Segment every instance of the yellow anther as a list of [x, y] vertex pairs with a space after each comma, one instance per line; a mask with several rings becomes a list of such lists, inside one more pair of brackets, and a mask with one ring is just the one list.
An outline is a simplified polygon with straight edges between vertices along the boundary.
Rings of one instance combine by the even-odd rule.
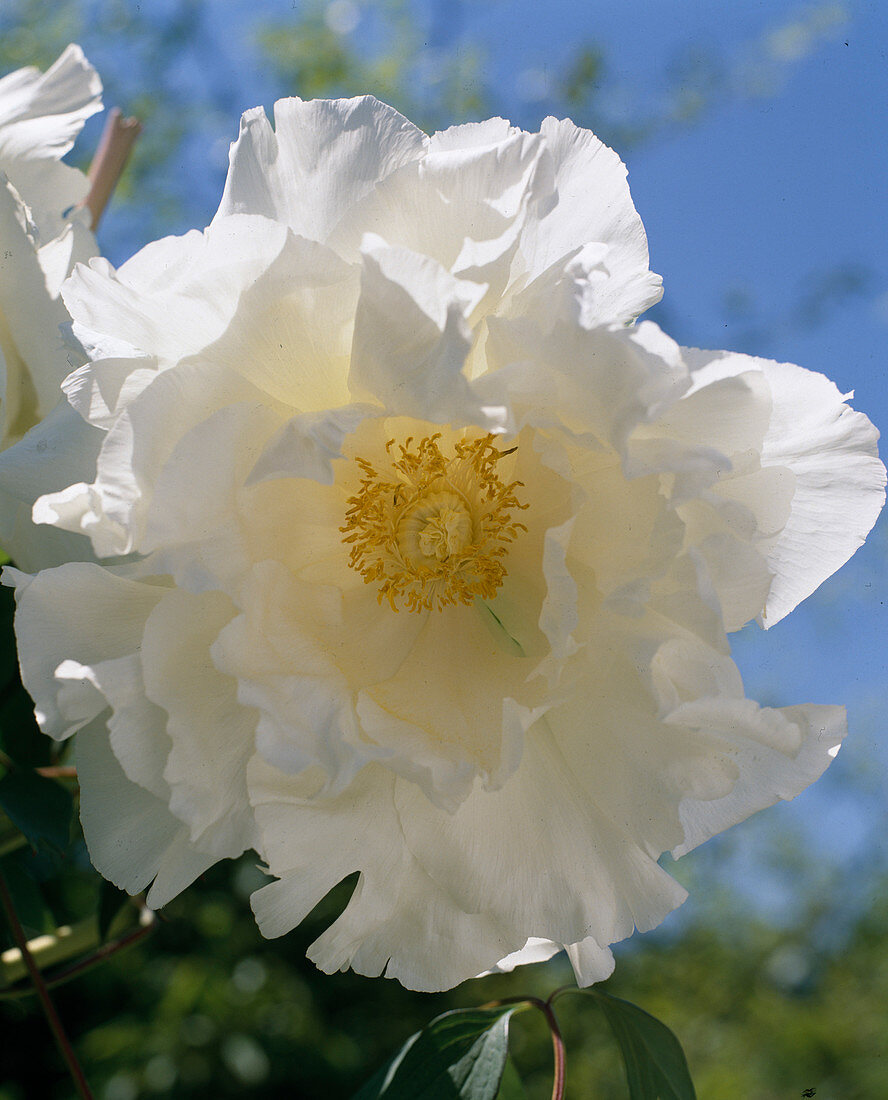
[[502, 483], [495, 468], [504, 454], [493, 445], [493, 435], [457, 442], [449, 459], [441, 453], [439, 432], [415, 444], [412, 436], [401, 445], [390, 439], [385, 448], [391, 467], [383, 475], [366, 459], [356, 458], [362, 477], [358, 493], [348, 499], [342, 541], [350, 546], [349, 565], [362, 575], [366, 583], [378, 583], [380, 604], [386, 599], [396, 612], [402, 604], [412, 611], [472, 603], [476, 597], [492, 599], [507, 573], [503, 559], [509, 545], [526, 525], [512, 519], [512, 511], [526, 508], [514, 494], [521, 482]]

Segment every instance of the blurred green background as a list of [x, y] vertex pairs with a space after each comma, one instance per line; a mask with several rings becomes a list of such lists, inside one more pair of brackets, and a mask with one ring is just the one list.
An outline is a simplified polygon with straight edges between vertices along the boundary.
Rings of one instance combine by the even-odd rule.
[[[829, 374], [878, 422], [888, 417], [888, 385], [883, 367], [888, 290], [885, 248], [888, 93], [885, 26], [876, 3], [707, 5], [693, 0], [534, 5], [527, 0], [248, 0], [5, 0], [0, 9], [0, 73], [32, 62], [46, 68], [69, 41], [79, 41], [104, 78], [106, 104], [139, 115], [146, 129], [99, 236], [104, 253], [118, 263], [155, 236], [207, 224], [216, 206], [240, 111], [283, 95], [378, 94], [428, 130], [498, 112], [532, 129], [546, 113], [568, 114], [615, 146], [629, 164], [633, 195], [650, 234], [653, 268], [665, 275], [666, 299], [651, 315], [684, 344], [727, 347], [794, 361]], [[855, 562], [767, 637], [753, 627], [735, 640], [750, 695], [764, 703], [839, 702], [848, 704], [852, 737], [823, 781], [791, 805], [775, 807], [669, 868], [692, 890], [689, 902], [656, 932], [621, 945], [610, 989], [662, 1018], [683, 1042], [701, 1100], [773, 1100], [815, 1094], [819, 1100], [867, 1100], [888, 1095], [888, 993], [885, 753], [880, 706], [888, 678], [884, 648], [886, 529], [880, 525]], [[346, 895], [330, 896], [298, 932], [272, 943], [258, 936], [246, 899], [262, 878], [252, 858], [215, 868], [167, 908], [148, 938], [53, 992], [97, 1097], [346, 1097], [415, 1030], [446, 1008], [526, 993], [544, 996], [571, 978], [563, 960], [467, 984], [446, 995], [412, 995], [391, 981], [320, 975], [303, 954]], [[11, 828], [0, 834], [0, 857], [29, 936], [84, 918], [116, 900], [100, 887], [72, 823], [70, 839], [17, 848]], [[1, 988], [0, 1100], [62, 1099], [74, 1095], [35, 998]], [[619, 1057], [597, 1008], [580, 997], [559, 1002], [568, 1053], [568, 1097], [626, 1095]], [[0, 739], [13, 771], [58, 763], [34, 725], [12, 658], [9, 592], [0, 592]], [[550, 1043], [543, 1022], [525, 1014], [514, 1021], [513, 1052], [529, 1097], [546, 1098], [551, 1091]], [[90, 122], [72, 158], [86, 165], [102, 119]]]

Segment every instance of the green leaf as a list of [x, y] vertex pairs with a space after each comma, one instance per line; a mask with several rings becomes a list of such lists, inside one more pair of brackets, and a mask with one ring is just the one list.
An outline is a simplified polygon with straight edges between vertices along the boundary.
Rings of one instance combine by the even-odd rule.
[[[17, 853], [0, 859], [0, 868], [7, 885], [15, 911], [27, 937], [32, 938], [46, 932], [54, 926], [54, 920], [37, 883], [28, 873]], [[10, 930], [10, 943], [13, 943]]]
[[636, 1005], [597, 990], [583, 990], [597, 999], [619, 1044], [626, 1068], [630, 1096], [630, 1100], [697, 1100], [684, 1053], [678, 1040], [668, 1027]]
[[0, 703], [0, 741], [5, 752], [18, 764], [25, 768], [45, 766], [51, 762], [53, 741], [40, 731], [35, 719], [33, 702], [23, 687], [17, 681], [7, 685]]
[[71, 793], [60, 784], [31, 771], [16, 770], [8, 773], [0, 781], [0, 806], [15, 826], [25, 834], [34, 846], [48, 846], [61, 852], [68, 846], [73, 808]]
[[[13, 591], [5, 587], [0, 587], [0, 688], [5, 687], [12, 680], [18, 676], [18, 668], [13, 627], [13, 617], [15, 608]], [[7, 559], [0, 548], [0, 566]]]
[[455, 1010], [441, 1015], [407, 1041], [392, 1061], [375, 1075], [355, 1096], [353, 1100], [487, 1100], [496, 1100], [507, 1061], [509, 1020], [520, 1004], [492, 1009]]
[[512, 1059], [507, 1059], [496, 1100], [527, 1100], [527, 1095]]

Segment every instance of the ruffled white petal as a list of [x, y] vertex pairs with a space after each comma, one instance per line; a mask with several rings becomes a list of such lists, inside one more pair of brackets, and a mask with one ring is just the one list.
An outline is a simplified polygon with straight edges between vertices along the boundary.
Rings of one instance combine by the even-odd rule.
[[393, 170], [422, 156], [427, 139], [424, 134], [392, 108], [369, 96], [346, 100], [305, 102], [296, 98], [279, 100], [275, 105], [274, 130], [261, 107], [244, 113], [238, 139], [231, 147], [229, 172], [217, 217], [237, 213], [260, 214], [290, 226], [293, 231], [312, 240], [325, 242], [343, 215]]
[[609, 245], [604, 262], [610, 278], [596, 292], [599, 321], [615, 320], [624, 322], [635, 318], [662, 297], [661, 278], [650, 272], [647, 241], [643, 226], [631, 200], [626, 180], [626, 168], [617, 155], [590, 132], [576, 127], [571, 121], [548, 118], [542, 123], [541, 134], [554, 168], [554, 195], [540, 211], [541, 221], [525, 231], [521, 241], [521, 249], [526, 267], [526, 280], [530, 282], [556, 262], [575, 256], [579, 245], [593, 242]]
[[147, 618], [141, 651], [145, 696], [168, 715], [165, 726], [170, 745], [162, 776], [169, 787], [168, 803], [172, 812], [189, 826], [191, 839], [216, 858], [236, 856], [256, 843], [254, 818], [246, 796], [246, 763], [254, 752], [256, 713], [237, 704], [237, 682], [217, 671], [210, 656], [213, 643], [237, 610], [221, 592], [194, 596], [176, 588], [165, 595]]
[[878, 432], [865, 415], [850, 409], [834, 384], [823, 376], [796, 366], [727, 352], [686, 351], [686, 359], [694, 374], [693, 392], [687, 401], [693, 403], [711, 392], [723, 410], [719, 416], [693, 416], [701, 434], [715, 428], [710, 437], [723, 453], [735, 455], [749, 449], [752, 442], [747, 433], [753, 420], [741, 414], [742, 405], [735, 396], [744, 388], [754, 387], [771, 406], [755, 451], [760, 456], [754, 466], [742, 465], [715, 490], [723, 502], [740, 504], [754, 519], [756, 547], [772, 577], [764, 609], [751, 610], [751, 601], [728, 620], [732, 630], [756, 615], [765, 627], [775, 624], [843, 564], [864, 541], [884, 503], [885, 470], [877, 455]]
[[0, 79], [0, 165], [6, 160], [20, 157], [49, 156], [57, 159], [69, 151], [87, 118], [101, 109], [101, 82], [95, 70], [85, 58], [79, 45], [70, 44], [45, 74], [32, 67], [22, 68]]
[[[494, 965], [545, 928], [557, 942], [572, 943], [592, 937], [605, 944], [629, 935], [634, 927], [651, 928], [686, 896], [648, 856], [624, 838], [584, 800], [539, 726], [527, 744], [520, 771], [496, 793], [477, 790], [453, 815], [434, 808], [412, 782], [386, 780], [380, 771], [367, 768], [349, 789], [333, 801], [302, 799], [261, 771], [252, 772], [251, 789], [269, 860], [284, 882], [254, 894], [254, 910], [265, 934], [281, 934], [289, 926], [280, 900], [291, 900], [299, 890], [304, 866], [313, 889], [293, 915], [312, 903], [351, 870], [362, 870], [357, 889], [341, 917], [309, 951], [320, 967], [329, 971], [347, 966], [371, 975], [383, 972], [413, 989], [443, 989]], [[369, 847], [360, 840], [371, 827], [379, 842]], [[319, 862], [331, 873], [326, 881], [317, 878]]]
[[432, 259], [400, 248], [388, 248], [372, 242], [365, 252], [360, 296], [356, 314], [349, 386], [357, 399], [379, 401], [391, 414], [411, 416], [434, 422], [474, 422], [486, 425], [488, 419], [461, 370], [471, 345], [471, 333], [466, 319], [485, 288], [456, 279]]
[[[165, 589], [124, 579], [97, 565], [88, 563], [72, 563], [42, 572], [32, 578], [8, 567], [3, 574], [4, 583], [16, 586], [16, 627], [22, 680], [35, 702], [38, 722], [44, 731], [57, 739], [67, 737], [100, 712], [106, 704], [90, 681], [89, 668], [114, 655], [137, 653], [148, 613], [162, 596]], [[67, 662], [81, 666], [82, 672], [73, 680]]]
[[[287, 228], [263, 218], [237, 216], [220, 220], [203, 234], [196, 231], [152, 243], [116, 271], [105, 260], [92, 260], [89, 266], [79, 266], [63, 289], [64, 300], [85, 339], [96, 351], [105, 346], [104, 356], [116, 357], [123, 342], [143, 353], [155, 356], [163, 367], [210, 344], [224, 332], [241, 295], [282, 251], [290, 238]], [[102, 333], [113, 337], [110, 346], [101, 341]]]
[[455, 276], [487, 288], [486, 309], [494, 309], [510, 281], [512, 267], [521, 231], [528, 222], [536, 222], [538, 204], [551, 192], [551, 171], [539, 136], [512, 129], [507, 134], [491, 133], [490, 126], [459, 127], [456, 134], [434, 136], [423, 159], [409, 164], [384, 180], [345, 217], [329, 242], [346, 257], [352, 257], [368, 229], [392, 245], [427, 256]]
[[92, 557], [91, 546], [85, 536], [42, 525], [36, 527], [31, 518], [35, 500], [42, 494], [69, 485], [71, 478], [92, 476], [103, 434], [83, 421], [68, 405], [62, 402], [15, 446], [0, 452], [0, 543], [10, 554], [17, 565], [28, 572], [46, 569], [74, 560], [88, 560]]
[[3, 369], [3, 389], [0, 395], [0, 408], [3, 418], [3, 431], [0, 446], [5, 447], [25, 433], [59, 402], [59, 383], [71, 369], [58, 327], [69, 318], [62, 303], [50, 295], [35, 246], [20, 222], [20, 204], [12, 191], [0, 183], [0, 303], [0, 365]]
[[707, 726], [721, 740], [723, 756], [737, 767], [738, 778], [729, 794], [712, 800], [686, 799], [679, 810], [686, 839], [672, 851], [678, 857], [717, 833], [745, 819], [753, 813], [780, 800], [792, 799], [817, 779], [835, 757], [847, 730], [844, 707], [804, 705], [773, 711], [758, 707], [750, 701], [705, 700], [679, 708], [666, 719], [670, 724]]
[[160, 908], [215, 862], [214, 857], [198, 850], [189, 841], [187, 828], [170, 812], [166, 803], [126, 777], [109, 745], [107, 730], [100, 718], [80, 731], [76, 742], [75, 759], [81, 788], [80, 814], [90, 858], [98, 871], [124, 891], [134, 894], [153, 884], [145, 900], [149, 907]]
[[876, 452], [879, 433], [866, 416], [849, 408], [833, 383], [823, 376], [789, 364], [765, 363], [764, 372], [771, 388], [774, 411], [762, 451], [762, 465], [786, 467], [794, 474], [795, 487], [791, 514], [783, 530], [768, 549], [767, 560], [774, 577], [761, 622], [769, 627], [781, 619], [851, 557], [870, 531], [885, 501], [885, 469]]

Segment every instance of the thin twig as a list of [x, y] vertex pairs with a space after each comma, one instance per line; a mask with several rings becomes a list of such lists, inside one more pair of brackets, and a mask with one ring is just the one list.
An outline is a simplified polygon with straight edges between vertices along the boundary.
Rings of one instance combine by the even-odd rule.
[[90, 190], [83, 204], [91, 213], [91, 230], [95, 231], [116, 185], [123, 171], [136, 140], [142, 129], [141, 123], [135, 118], [123, 118], [120, 108], [113, 108], [110, 112], [96, 153], [88, 173]]
[[4, 876], [0, 871], [0, 897], [14, 938], [21, 953], [60, 1051], [82, 1100], [95, 1100], [56, 1010], [42, 976], [29, 950], [26, 936], [19, 920]]
[[[44, 974], [44, 980], [48, 989], [53, 989], [86, 972], [117, 953], [139, 942], [151, 933], [156, 928], [158, 921], [152, 917], [150, 922], [140, 926], [115, 940], [101, 946], [69, 966], [50, 971]], [[34, 989], [29, 987], [19, 988], [17, 983], [0, 991], [0, 1000], [9, 999], [17, 999], [34, 994]]]
[[75, 766], [71, 765], [50, 765], [48, 766], [37, 767], [33, 770], [45, 778], [73, 779], [77, 779], [77, 771]]
[[75, 977], [122, 950], [133, 945], [151, 933], [156, 928], [157, 922], [153, 917], [150, 922], [137, 928], [115, 940], [101, 946], [97, 950], [68, 967], [53, 974], [47, 984], [52, 987], [62, 984]]

